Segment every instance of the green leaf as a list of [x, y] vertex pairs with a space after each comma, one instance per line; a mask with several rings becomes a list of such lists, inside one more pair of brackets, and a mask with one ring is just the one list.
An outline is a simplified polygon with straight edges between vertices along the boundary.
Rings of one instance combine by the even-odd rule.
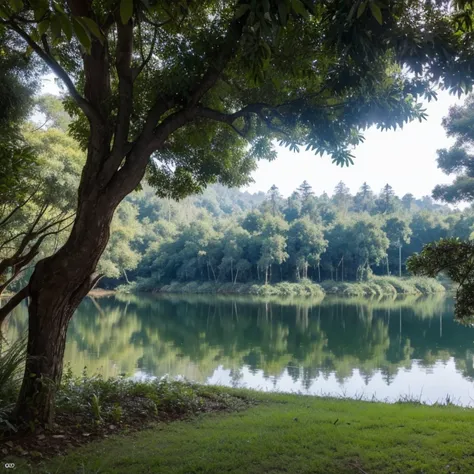
[[360, 18], [365, 11], [367, 5], [367, 1], [365, 0], [359, 4], [359, 6], [357, 12], [357, 18]]
[[48, 19], [45, 19], [38, 24], [38, 32], [40, 36], [44, 34], [49, 29], [50, 23]]
[[48, 8], [43, 6], [41, 6], [39, 7], [34, 9], [34, 18], [36, 21], [40, 21], [45, 15], [48, 11]]
[[72, 30], [72, 25], [67, 15], [61, 13], [57, 14], [61, 24], [62, 29], [68, 41], [70, 41], [71, 40], [73, 31]]
[[15, 13], [19, 12], [23, 9], [24, 5], [22, 0], [9, 0], [9, 2], [10, 6]]
[[73, 17], [72, 22], [73, 29], [79, 41], [84, 48], [88, 54], [90, 54], [91, 46], [91, 40], [86, 30], [79, 21], [75, 18], [74, 19]]
[[58, 15], [53, 15], [51, 18], [51, 30], [53, 38], [54, 39], [59, 38], [61, 35], [61, 23], [59, 18]]
[[129, 21], [133, 14], [133, 0], [121, 0], [120, 5], [120, 15], [122, 23], [125, 24]]
[[1, 7], [0, 8], [0, 18], [7, 19], [9, 18], [9, 16], [5, 9]]
[[298, 14], [307, 19], [309, 16], [308, 12], [305, 7], [301, 0], [292, 0], [292, 9]]
[[372, 2], [370, 3], [370, 7], [372, 14], [379, 24], [382, 25], [383, 22], [382, 13], [379, 7], [379, 6]]
[[40, 36], [37, 29], [33, 27], [30, 33], [30, 37], [31, 37], [33, 41], [38, 41], [40, 40]]
[[80, 19], [79, 19], [88, 30], [103, 44], [104, 36], [100, 30], [100, 29], [96, 22], [90, 18], [86, 17], [80, 17]]
[[246, 12], [250, 10], [250, 5], [246, 4], [243, 4], [239, 5], [235, 13], [234, 18], [237, 19], [241, 18]]
[[65, 14], [65, 12], [62, 6], [57, 2], [53, 2], [54, 9], [58, 12]]

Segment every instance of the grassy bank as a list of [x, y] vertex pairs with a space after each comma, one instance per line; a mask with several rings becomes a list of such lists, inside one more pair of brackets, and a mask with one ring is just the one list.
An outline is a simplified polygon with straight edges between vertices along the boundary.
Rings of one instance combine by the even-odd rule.
[[437, 293], [445, 291], [445, 287], [435, 279], [423, 277], [403, 277], [386, 276], [382, 277], [375, 277], [368, 281], [364, 282], [342, 282], [326, 281], [321, 283], [321, 286], [327, 294], [352, 297], [375, 296], [415, 295]]
[[283, 282], [265, 285], [260, 283], [242, 283], [184, 282], [175, 282], [159, 287], [149, 287], [143, 282], [126, 286], [119, 288], [119, 291], [130, 292], [148, 292], [194, 294], [226, 294], [270, 296], [311, 296], [322, 297], [326, 294], [355, 297], [370, 296], [386, 296], [431, 294], [445, 291], [445, 287], [435, 279], [420, 277], [400, 277], [388, 276], [384, 277], [375, 277], [365, 282], [346, 282], [324, 281], [318, 284], [308, 280], [303, 280], [299, 282]]
[[202, 282], [190, 282], [186, 283], [180, 282], [176, 282], [157, 288], [150, 288], [139, 285], [125, 287], [126, 291], [144, 291], [166, 293], [201, 294], [235, 294], [263, 296], [307, 296], [324, 297], [324, 292], [321, 286], [308, 280], [303, 280], [297, 283], [289, 282], [282, 282], [274, 284], [250, 283], [224, 283]]
[[152, 473], [318, 473], [331, 474], [352, 473], [381, 474], [410, 473], [417, 474], [474, 472], [474, 451], [471, 443], [474, 432], [474, 411], [452, 406], [423, 406], [410, 403], [388, 404], [287, 395], [259, 393], [239, 390], [223, 389], [221, 395], [242, 399], [249, 397], [258, 403], [245, 410], [227, 413], [201, 415], [190, 420], [167, 423], [157, 423], [142, 431], [112, 436], [105, 440], [96, 441], [77, 449], [73, 449], [66, 455], [30, 467], [23, 461], [13, 460], [17, 465], [17, 472], [50, 473]]

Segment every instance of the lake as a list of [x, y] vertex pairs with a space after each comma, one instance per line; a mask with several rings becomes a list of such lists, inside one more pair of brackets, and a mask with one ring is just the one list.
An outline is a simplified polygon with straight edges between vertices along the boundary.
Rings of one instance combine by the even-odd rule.
[[[65, 361], [77, 375], [86, 367], [89, 376], [99, 372], [105, 377], [122, 374], [137, 378], [172, 376], [204, 383], [321, 395], [328, 395], [394, 401], [402, 397], [409, 397], [432, 403], [450, 398], [452, 402], [463, 405], [474, 404], [474, 329], [460, 325], [453, 320], [453, 300], [443, 295], [384, 300], [326, 298], [322, 301], [309, 299], [265, 299], [239, 296], [191, 295], [141, 296], [118, 295], [96, 299], [87, 298], [80, 306], [69, 327]], [[5, 334], [11, 341], [27, 328], [26, 307], [19, 307], [8, 321]]]

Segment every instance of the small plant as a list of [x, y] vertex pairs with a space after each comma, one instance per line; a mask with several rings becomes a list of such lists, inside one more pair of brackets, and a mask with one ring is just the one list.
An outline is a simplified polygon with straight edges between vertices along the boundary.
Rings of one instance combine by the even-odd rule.
[[119, 403], [115, 403], [111, 411], [111, 415], [112, 419], [115, 423], [119, 423], [122, 419], [123, 415], [123, 411], [122, 408]]
[[92, 396], [91, 401], [91, 407], [94, 418], [97, 423], [99, 423], [102, 421], [101, 412], [101, 407], [99, 397], [95, 392]]

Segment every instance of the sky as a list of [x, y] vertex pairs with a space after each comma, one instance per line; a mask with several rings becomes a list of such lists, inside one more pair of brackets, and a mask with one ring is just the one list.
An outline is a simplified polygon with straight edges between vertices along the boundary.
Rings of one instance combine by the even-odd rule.
[[252, 175], [254, 183], [245, 188], [251, 192], [268, 191], [274, 183], [279, 189], [283, 196], [289, 196], [305, 179], [309, 182], [317, 195], [325, 191], [331, 196], [337, 183], [342, 180], [350, 189], [354, 195], [365, 180], [378, 193], [386, 183], [390, 184], [399, 196], [410, 193], [417, 197], [429, 195], [436, 184], [453, 182], [453, 177], [444, 175], [437, 167], [435, 150], [451, 146], [454, 140], [447, 137], [441, 123], [443, 117], [447, 115], [450, 106], [463, 103], [463, 98], [459, 99], [440, 90], [437, 101], [424, 104], [428, 115], [427, 120], [421, 123], [417, 121], [406, 124], [402, 130], [380, 132], [374, 127], [365, 132], [366, 141], [352, 151], [355, 156], [354, 165], [342, 168], [333, 164], [328, 156], [321, 157], [311, 152], [294, 153], [282, 147], [278, 147], [278, 158], [271, 162], [260, 162], [257, 169]]
[[[453, 177], [444, 175], [437, 167], [435, 150], [450, 146], [454, 140], [447, 137], [441, 123], [443, 117], [447, 115], [450, 106], [463, 103], [464, 98], [459, 99], [444, 91], [439, 91], [438, 100], [424, 104], [428, 115], [427, 120], [421, 123], [417, 121], [405, 125], [403, 129], [382, 132], [373, 127], [365, 132], [365, 142], [352, 151], [355, 156], [354, 165], [342, 168], [332, 163], [328, 156], [321, 157], [311, 152], [294, 153], [282, 147], [277, 147], [278, 157], [273, 162], [262, 161], [258, 163], [258, 168], [252, 175], [254, 183], [242, 189], [251, 192], [268, 191], [274, 183], [279, 189], [283, 196], [289, 196], [305, 179], [309, 182], [317, 195], [326, 192], [331, 195], [337, 183], [342, 180], [354, 195], [365, 180], [377, 194], [386, 183], [390, 184], [399, 196], [410, 193], [417, 197], [429, 195], [436, 184], [449, 183], [453, 181]], [[47, 75], [43, 83], [43, 92], [58, 94], [59, 90], [52, 75]]]

